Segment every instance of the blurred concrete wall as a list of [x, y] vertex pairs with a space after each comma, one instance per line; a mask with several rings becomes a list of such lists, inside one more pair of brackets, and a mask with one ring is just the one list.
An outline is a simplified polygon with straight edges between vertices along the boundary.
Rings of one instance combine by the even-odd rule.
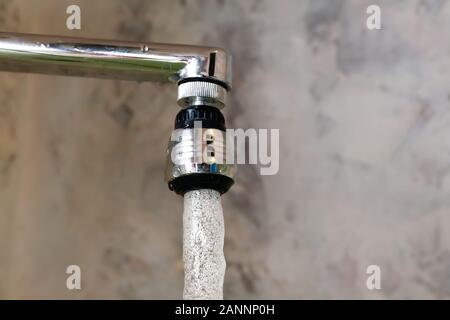
[[[225, 298], [450, 298], [450, 85], [450, 2], [441, 0], [376, 1], [382, 7], [382, 31], [366, 30], [366, 7], [374, 1], [311, 0], [307, 1], [136, 1], [0, 0], [0, 30], [115, 39], [215, 45], [229, 49], [234, 57], [234, 88], [226, 112], [229, 127], [280, 128], [280, 172], [274, 176], [260, 176], [257, 166], [241, 166], [235, 187], [223, 197], [226, 225], [225, 249], [228, 266], [225, 285]], [[90, 79], [0, 73], [0, 298], [180, 298], [182, 290], [182, 200], [168, 190], [163, 180], [165, 148], [177, 110], [174, 86]], [[66, 6], [79, 3], [82, 11], [82, 31], [70, 31], [65, 28]], [[82, 266], [82, 291], [67, 291], [65, 270], [70, 263]], [[366, 268], [373, 263], [382, 269], [382, 289], [371, 291], [366, 288]]]

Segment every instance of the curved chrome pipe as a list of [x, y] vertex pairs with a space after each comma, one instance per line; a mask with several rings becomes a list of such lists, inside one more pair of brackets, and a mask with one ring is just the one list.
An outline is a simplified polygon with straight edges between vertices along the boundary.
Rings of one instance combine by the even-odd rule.
[[231, 58], [223, 49], [211, 47], [116, 41], [94, 40], [82, 39], [54, 36], [5, 33], [0, 33], [0, 70], [5, 71], [52, 74], [143, 81], [179, 82], [183, 80], [200, 78], [215, 81], [229, 89], [231, 85]]

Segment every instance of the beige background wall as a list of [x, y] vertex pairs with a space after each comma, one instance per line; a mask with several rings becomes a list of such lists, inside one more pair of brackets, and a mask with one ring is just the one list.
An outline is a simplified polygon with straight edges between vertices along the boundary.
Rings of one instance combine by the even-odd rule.
[[[241, 166], [235, 187], [223, 197], [226, 226], [225, 250], [228, 264], [225, 286], [225, 298], [450, 298], [450, 87], [450, 2], [438, 0], [376, 1], [382, 6], [383, 30], [369, 32], [365, 27], [366, 7], [374, 1], [331, 0], [291, 1], [132, 1], [0, 0], [0, 30], [115, 39], [217, 45], [229, 49], [234, 57], [234, 89], [225, 112], [229, 127], [280, 128], [280, 174], [262, 177], [255, 166]], [[90, 79], [0, 73], [0, 298], [180, 298], [182, 290], [181, 198], [170, 192], [163, 181], [165, 147], [177, 110], [174, 86]], [[67, 31], [65, 8], [71, 3], [82, 6], [82, 31]], [[82, 291], [67, 291], [65, 268], [72, 263], [82, 267]], [[382, 291], [367, 291], [365, 269], [372, 263], [382, 268]]]

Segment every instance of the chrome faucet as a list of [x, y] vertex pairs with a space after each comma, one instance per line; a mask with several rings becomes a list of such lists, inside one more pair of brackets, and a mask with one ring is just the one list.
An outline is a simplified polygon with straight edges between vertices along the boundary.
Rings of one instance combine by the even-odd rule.
[[[226, 192], [234, 182], [235, 166], [216, 161], [216, 155], [220, 152], [225, 160], [225, 147], [224, 143], [225, 121], [220, 111], [225, 105], [226, 94], [231, 88], [231, 56], [223, 49], [211, 47], [115, 41], [92, 40], [54, 36], [6, 33], [0, 33], [0, 70], [5, 71], [49, 74], [143, 81], [175, 82], [178, 86], [178, 105], [183, 109], [178, 113], [175, 123], [175, 129], [169, 144], [166, 177], [170, 189], [182, 195], [188, 191], [201, 188], [214, 189], [222, 193]], [[200, 156], [205, 146], [213, 150], [207, 162]], [[197, 134], [193, 124], [201, 122], [201, 134]]]

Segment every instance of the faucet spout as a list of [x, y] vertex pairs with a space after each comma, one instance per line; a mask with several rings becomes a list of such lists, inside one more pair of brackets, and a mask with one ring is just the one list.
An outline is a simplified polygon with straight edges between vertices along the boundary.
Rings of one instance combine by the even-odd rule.
[[218, 83], [229, 91], [231, 85], [231, 66], [230, 55], [223, 49], [212, 47], [171, 44], [131, 42], [122, 41], [83, 39], [55, 36], [9, 33], [0, 33], [0, 70], [5, 71], [77, 76], [116, 79], [142, 81], [176, 82], [190, 80], [205, 80]]

